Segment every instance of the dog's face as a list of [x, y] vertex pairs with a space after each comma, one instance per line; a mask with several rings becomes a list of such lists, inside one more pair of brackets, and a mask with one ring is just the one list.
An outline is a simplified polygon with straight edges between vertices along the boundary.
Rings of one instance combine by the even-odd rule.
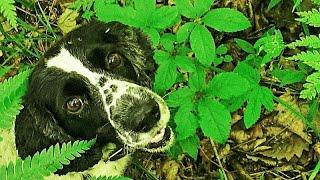
[[34, 103], [47, 109], [57, 125], [67, 134], [75, 139], [88, 139], [96, 137], [100, 142], [107, 143], [111, 142], [123, 144], [132, 149], [141, 149], [152, 152], [164, 151], [171, 144], [173, 135], [171, 130], [167, 125], [170, 115], [168, 108], [163, 99], [149, 89], [148, 67], [152, 57], [152, 50], [145, 37], [136, 29], [117, 23], [104, 24], [99, 22], [94, 22], [79, 28], [70, 33], [59, 42], [54, 45], [44, 56], [44, 60], [35, 69], [30, 81], [29, 94], [36, 95], [38, 99]]

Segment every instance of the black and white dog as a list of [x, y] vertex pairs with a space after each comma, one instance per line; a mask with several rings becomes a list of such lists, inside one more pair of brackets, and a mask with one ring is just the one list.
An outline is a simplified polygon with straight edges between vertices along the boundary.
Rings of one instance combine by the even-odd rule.
[[[28, 90], [23, 101], [24, 108], [16, 119], [15, 126], [16, 147], [20, 157], [24, 158], [54, 144], [78, 140], [86, 140], [97, 138], [96, 144], [87, 152], [56, 173], [61, 175], [70, 172], [78, 172], [83, 171], [90, 175], [113, 175], [114, 173], [103, 167], [114, 162], [114, 170], [124, 171], [121, 167], [117, 168], [117, 161], [123, 159], [126, 154], [140, 149], [150, 152], [161, 152], [168, 149], [173, 140], [173, 133], [167, 125], [170, 115], [168, 108], [163, 99], [149, 89], [150, 85], [150, 80], [154, 71], [153, 66], [152, 50], [148, 40], [139, 30], [119, 23], [105, 23], [94, 21], [71, 32], [51, 47], [37, 65], [31, 75]], [[99, 163], [103, 172], [93, 169]], [[111, 143], [114, 149], [109, 149]]]

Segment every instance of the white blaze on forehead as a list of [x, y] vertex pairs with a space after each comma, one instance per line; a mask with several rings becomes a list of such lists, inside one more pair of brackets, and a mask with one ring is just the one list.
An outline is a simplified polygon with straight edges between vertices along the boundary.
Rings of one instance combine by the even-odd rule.
[[89, 79], [90, 83], [91, 83], [94, 85], [96, 85], [99, 81], [100, 77], [102, 77], [102, 75], [91, 71], [86, 67], [85, 67], [81, 61], [72, 55], [69, 51], [64, 48], [62, 48], [59, 54], [52, 58], [47, 61], [47, 67], [55, 67], [61, 69], [66, 72], [71, 73], [71, 72], [75, 72]]

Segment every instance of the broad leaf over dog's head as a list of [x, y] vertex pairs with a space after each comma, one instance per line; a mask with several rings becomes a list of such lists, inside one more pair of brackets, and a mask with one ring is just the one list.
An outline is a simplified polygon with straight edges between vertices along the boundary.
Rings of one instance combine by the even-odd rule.
[[[16, 139], [16, 145], [20, 156], [25, 157], [58, 142], [72, 141], [78, 139], [91, 139], [97, 137], [98, 141], [94, 148], [86, 154], [88, 158], [82, 158], [82, 162], [71, 164], [69, 170], [82, 170], [92, 165], [101, 158], [101, 148], [108, 143], [128, 146], [130, 150], [141, 149], [152, 152], [159, 152], [168, 148], [173, 136], [171, 130], [167, 125], [169, 118], [169, 111], [163, 99], [149, 89], [153, 68], [152, 50], [148, 40], [139, 30], [117, 23], [110, 23], [92, 22], [73, 31], [56, 43], [48, 50], [31, 75], [28, 92], [24, 99], [24, 108], [17, 118], [15, 127]], [[88, 161], [87, 165], [82, 164]]]

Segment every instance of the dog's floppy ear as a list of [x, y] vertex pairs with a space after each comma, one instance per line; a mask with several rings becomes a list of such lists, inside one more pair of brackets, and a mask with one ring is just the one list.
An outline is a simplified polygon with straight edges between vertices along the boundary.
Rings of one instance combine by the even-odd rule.
[[23, 158], [33, 154], [37, 151], [47, 148], [51, 145], [58, 143], [67, 142], [74, 139], [66, 133], [64, 131], [57, 123], [53, 115], [50, 111], [46, 106], [44, 102], [46, 98], [50, 96], [52, 92], [48, 91], [42, 87], [41, 80], [38, 78], [44, 78], [39, 76], [39, 72], [41, 75], [41, 65], [35, 69], [30, 78], [28, 91], [23, 100], [24, 107], [21, 111], [21, 113], [17, 116], [15, 124], [15, 129], [16, 147], [18, 151], [19, 156]]

